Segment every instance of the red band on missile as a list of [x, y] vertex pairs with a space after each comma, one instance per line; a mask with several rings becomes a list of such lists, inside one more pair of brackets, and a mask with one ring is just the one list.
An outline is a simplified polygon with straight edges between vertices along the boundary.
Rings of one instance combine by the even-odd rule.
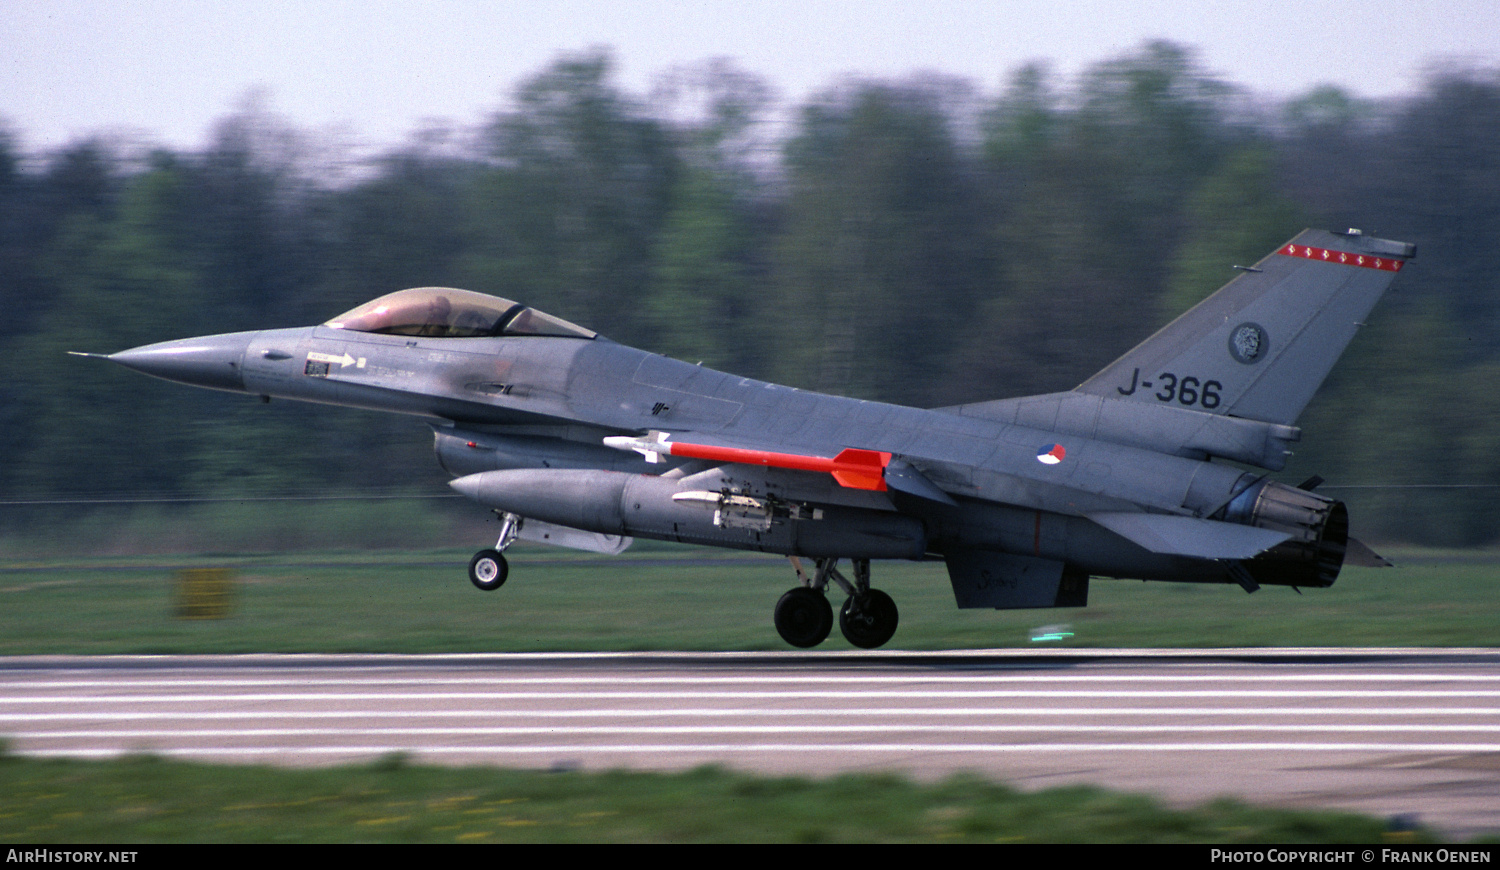
[[1311, 259], [1352, 266], [1397, 272], [1402, 268], [1403, 261], [1397, 258], [1372, 256], [1367, 254], [1359, 254], [1301, 245], [1290, 244], [1277, 252], [1283, 255]]
[[850, 448], [842, 451], [837, 457], [830, 459], [822, 457], [669, 441], [662, 444], [662, 452], [681, 457], [829, 473], [843, 487], [886, 492], [884, 470], [891, 460], [891, 453]]

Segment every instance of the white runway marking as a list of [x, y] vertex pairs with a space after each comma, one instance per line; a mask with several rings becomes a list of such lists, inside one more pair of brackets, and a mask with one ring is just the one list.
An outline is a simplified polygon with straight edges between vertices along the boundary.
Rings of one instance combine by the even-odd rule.
[[695, 699], [718, 700], [765, 699], [831, 700], [846, 699], [995, 699], [1018, 698], [1074, 699], [1115, 699], [1334, 698], [1357, 699], [1500, 698], [1500, 691], [1471, 690], [1181, 690], [1144, 691], [1130, 690], [986, 690], [716, 691], [624, 691], [604, 690], [589, 692], [578, 691], [448, 692], [306, 692], [145, 696], [135, 695], [33, 696], [0, 698], [0, 704], [61, 704], [180, 703], [358, 701], [523, 700], [569, 700], [588, 699], [677, 701]]
[[[559, 744], [516, 746], [454, 746], [448, 745], [400, 747], [365, 745], [266, 747], [180, 747], [154, 752], [169, 756], [225, 757], [239, 756], [302, 755], [377, 756], [403, 750], [418, 754], [504, 755], [653, 754], [705, 754], [724, 755], [792, 752], [805, 753], [985, 753], [1198, 752], [1372, 752], [1495, 752], [1496, 744], [1397, 744], [1391, 743], [1321, 744], [1299, 743], [1169, 743], [1157, 744], [1111, 743], [933, 744], [923, 743], [736, 743], [704, 744], [599, 744], [591, 745]], [[42, 757], [116, 757], [131, 753], [127, 749], [86, 749], [82, 750], [40, 750], [26, 754]]]
[[[56, 739], [93, 738], [97, 739], [294, 737], [317, 736], [341, 737], [356, 736], [552, 736], [618, 734], [808, 734], [807, 726], [743, 725], [700, 725], [696, 726], [480, 726], [456, 727], [195, 729], [145, 730], [94, 730], [15, 732], [11, 736], [18, 739]], [[1027, 725], [908, 725], [840, 725], [838, 734], [888, 734], [893, 731], [941, 734], [978, 733], [1064, 733], [1097, 732], [1131, 734], [1155, 734], [1162, 733], [1207, 734], [1266, 731], [1304, 733], [1500, 733], [1500, 725], [1289, 725], [1280, 723], [1271, 725]]]
[[[662, 709], [621, 708], [420, 710], [394, 711], [386, 709], [287, 711], [194, 711], [189, 714], [177, 711], [0, 713], [0, 722], [50, 721], [181, 720], [186, 714], [198, 719], [237, 719], [440, 718], [529, 717], [543, 718], [642, 717], [722, 717], [743, 718], [760, 716], [841, 718], [890, 716], [893, 708], [792, 709], [707, 707]], [[1179, 716], [1240, 718], [1258, 716], [1401, 716], [1424, 717], [1447, 716], [1500, 716], [1500, 707], [1416, 707], [1388, 708], [1304, 707], [1289, 708], [1119, 707], [1064, 708], [1060, 707], [903, 707], [895, 711], [905, 716], [933, 717], [950, 716], [1077, 717]]]
[[[477, 673], [463, 677], [449, 678], [358, 675], [335, 678], [297, 676], [295, 680], [298, 686], [401, 685], [476, 685], [498, 683], [510, 685], [673, 685], [745, 684], [764, 685], [789, 684], [805, 686], [810, 683], [826, 682], [842, 685], [904, 682], [974, 684], [999, 683], [1043, 683], [1098, 682], [1123, 683], [1224, 683], [1224, 675], [1036, 675], [967, 673], [955, 675], [918, 672], [901, 676], [778, 674], [707, 676], [687, 674], [672, 676], [642, 676], [620, 675], [523, 677]], [[1452, 673], [1306, 674], [1241, 674], [1231, 678], [1238, 683], [1269, 683], [1332, 682], [1342, 683], [1459, 682], [1500, 683], [1500, 675]], [[286, 686], [288, 678], [183, 678], [179, 679], [94, 679], [26, 680], [25, 685], [32, 689], [129, 688], [237, 687]], [[0, 671], [0, 686], [5, 685], [5, 673]]]

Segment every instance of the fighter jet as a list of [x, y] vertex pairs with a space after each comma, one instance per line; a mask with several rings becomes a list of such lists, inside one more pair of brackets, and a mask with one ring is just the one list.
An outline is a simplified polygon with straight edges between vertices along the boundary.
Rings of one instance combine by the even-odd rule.
[[519, 539], [618, 553], [636, 537], [787, 555], [798, 579], [774, 606], [774, 626], [789, 644], [807, 649], [824, 641], [832, 628], [831, 585], [847, 596], [838, 613], [841, 632], [855, 646], [876, 649], [892, 638], [900, 617], [891, 597], [870, 585], [872, 560], [944, 560], [958, 608], [1084, 607], [1091, 577], [1303, 587], [1330, 587], [1345, 563], [1380, 564], [1381, 560], [1351, 536], [1345, 505], [1315, 492], [1317, 477], [1297, 487], [1274, 481], [1301, 435], [1295, 421], [1416, 246], [1349, 232], [1306, 230], [1234, 278], [1230, 283], [1071, 391], [925, 410], [815, 393], [728, 374], [616, 343], [586, 328], [514, 301], [458, 289], [426, 287], [389, 293], [318, 326], [215, 335], [137, 347], [106, 358], [140, 372], [200, 387], [415, 415], [433, 425], [439, 463], [455, 477], [450, 486], [502, 518], [499, 541], [473, 556], [468, 577], [481, 590], [495, 590], [507, 580], [506, 548]]

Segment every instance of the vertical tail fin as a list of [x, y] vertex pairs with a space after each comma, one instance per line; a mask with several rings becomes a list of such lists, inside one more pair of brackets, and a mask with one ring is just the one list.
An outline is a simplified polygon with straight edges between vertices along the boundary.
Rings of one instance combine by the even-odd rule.
[[1165, 405], [1289, 425], [1294, 423], [1396, 274], [1415, 253], [1415, 245], [1364, 236], [1355, 229], [1343, 234], [1307, 229], [1078, 387], [1075, 391], [1115, 399]]

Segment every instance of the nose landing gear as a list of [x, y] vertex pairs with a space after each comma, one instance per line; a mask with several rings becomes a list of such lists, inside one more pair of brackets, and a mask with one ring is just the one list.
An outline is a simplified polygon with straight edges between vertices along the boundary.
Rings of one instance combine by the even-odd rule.
[[514, 514], [506, 513], [501, 515], [503, 520], [500, 535], [494, 548], [482, 550], [475, 554], [469, 563], [468, 576], [473, 585], [482, 591], [494, 591], [504, 584], [508, 576], [508, 564], [502, 553], [515, 541], [522, 519]]

